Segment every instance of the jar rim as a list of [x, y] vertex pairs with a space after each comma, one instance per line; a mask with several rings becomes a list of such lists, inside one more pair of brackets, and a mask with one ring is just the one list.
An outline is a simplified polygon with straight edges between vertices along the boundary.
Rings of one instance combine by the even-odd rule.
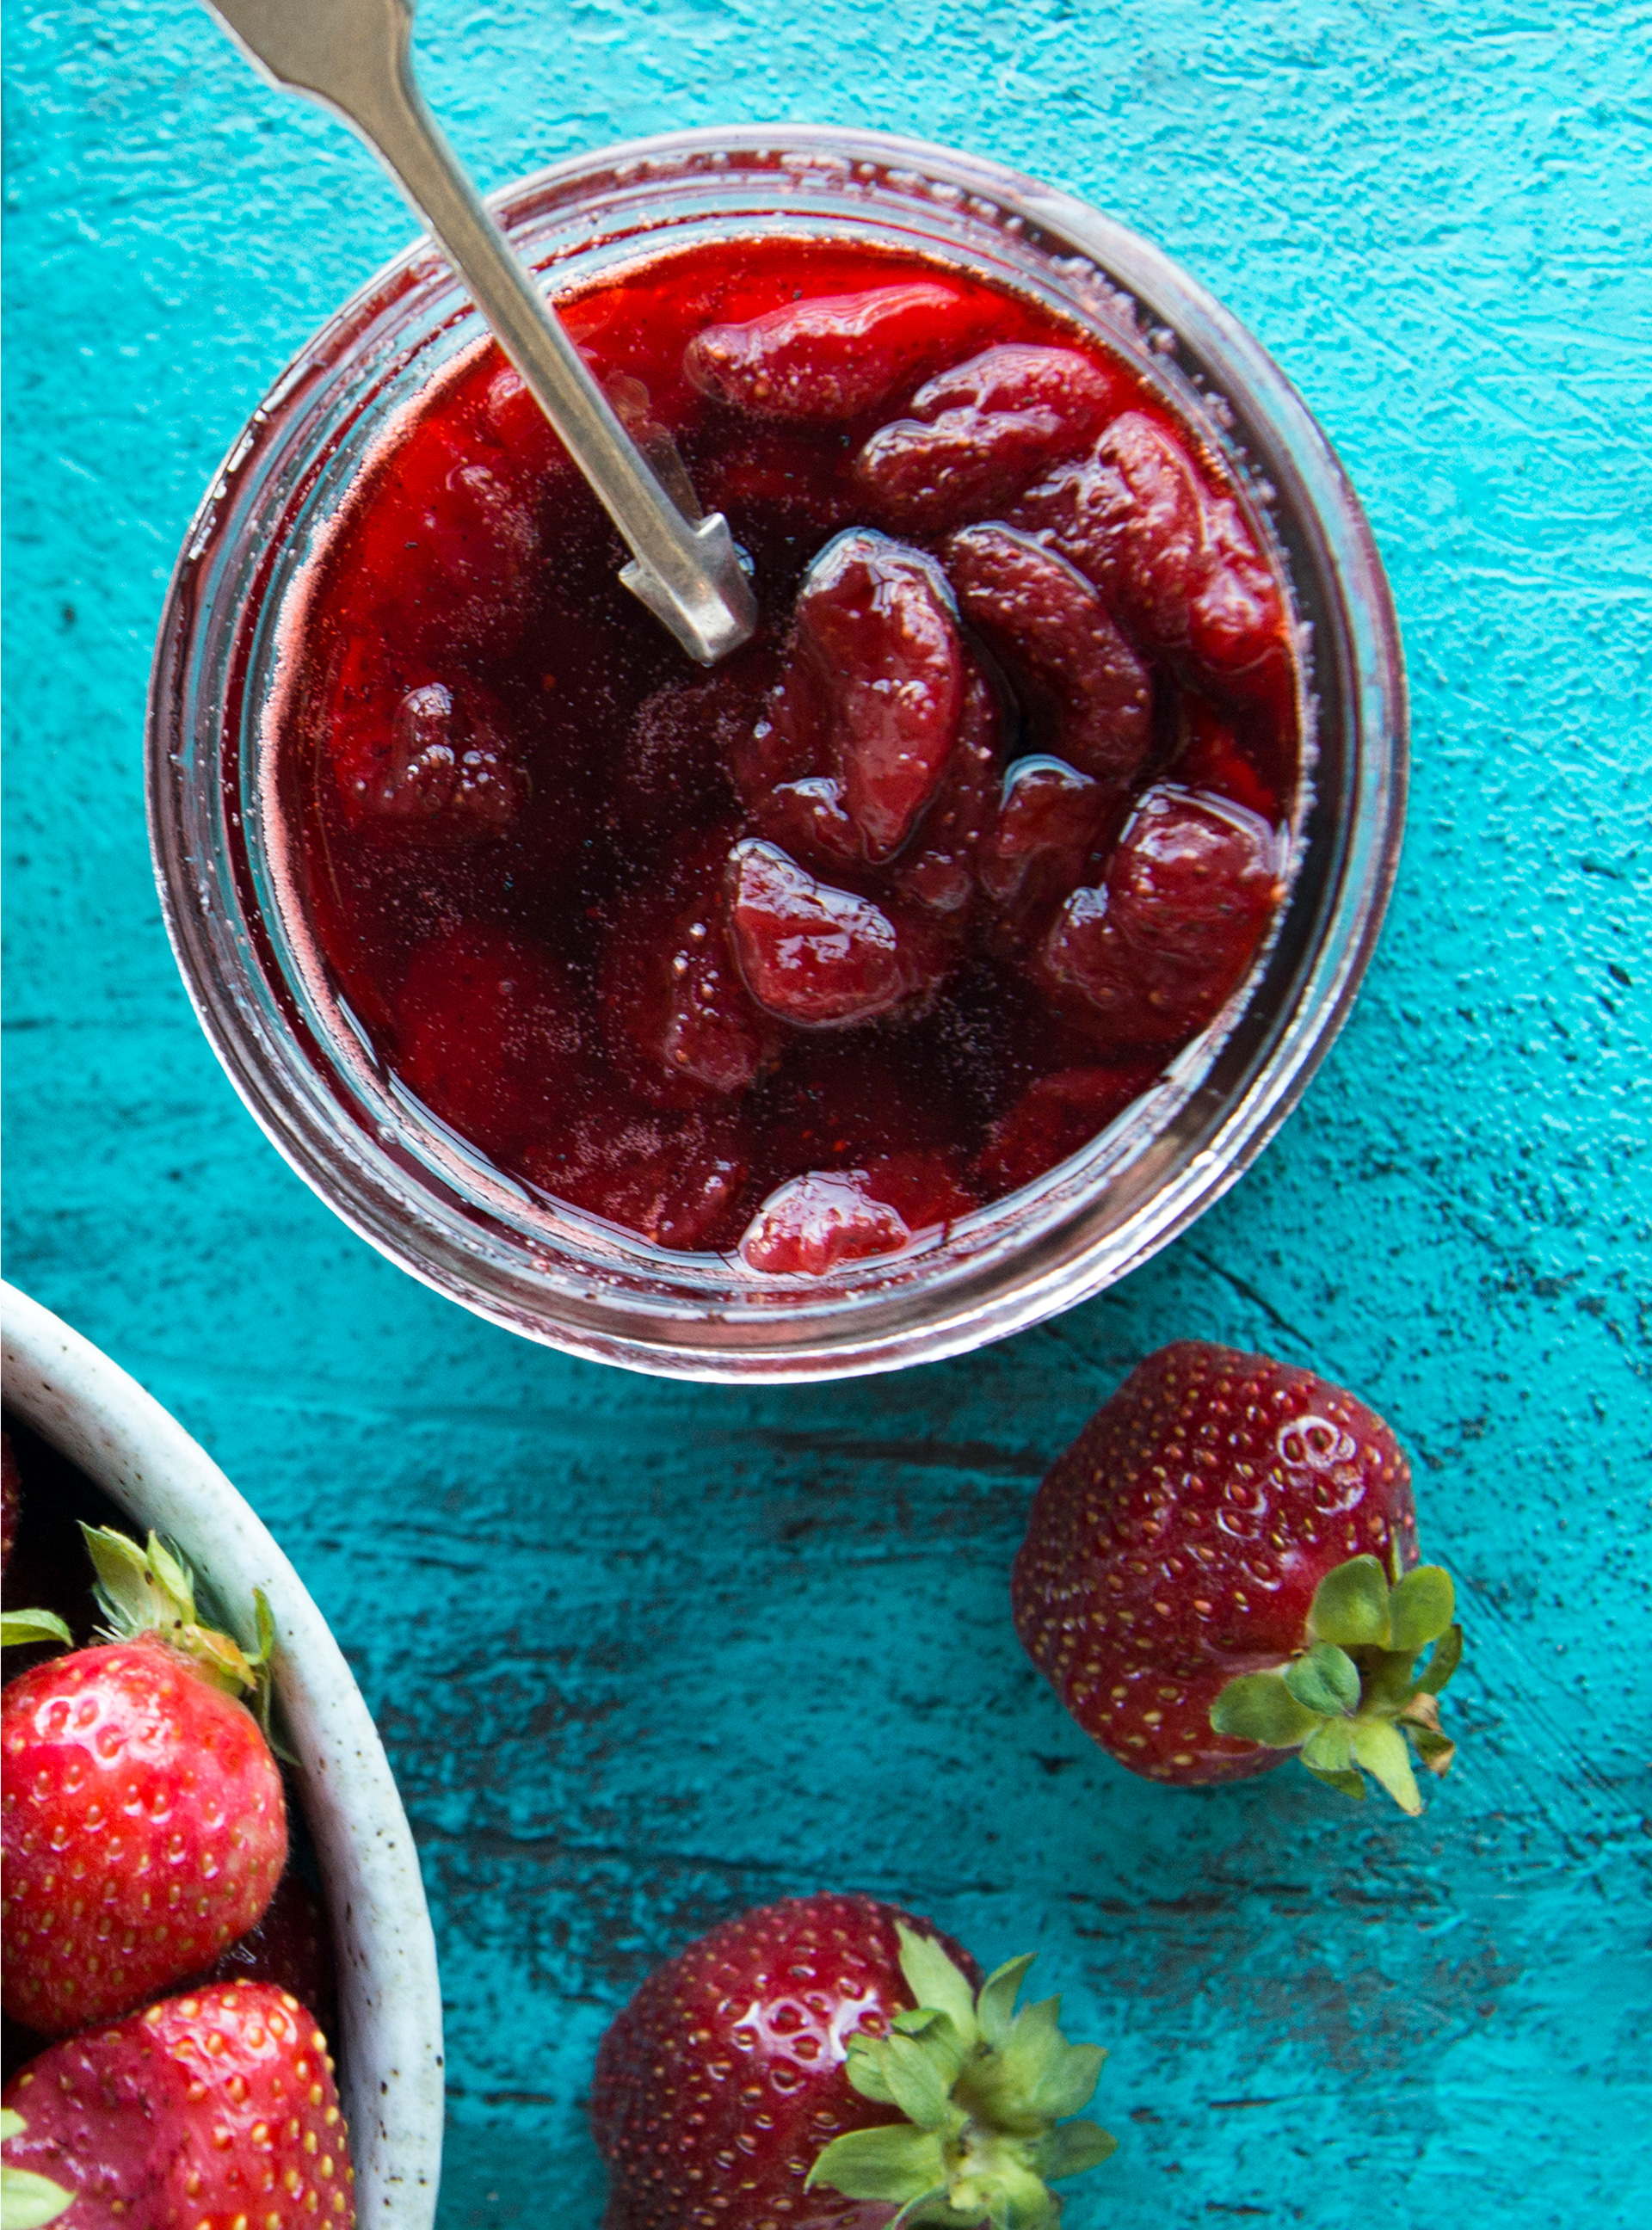
[[1082, 201], [988, 160], [887, 133], [786, 126], [699, 128], [626, 143], [545, 167], [489, 197], [504, 223], [541, 264], [665, 246], [694, 219], [724, 232], [761, 207], [775, 222], [929, 226], [953, 247], [1012, 240], [1099, 316], [1124, 318], [1267, 506], [1313, 636], [1321, 767], [1333, 762], [1337, 825], [1309, 830], [1311, 923], [1293, 898], [1249, 989], [1133, 1109], [1051, 1175], [905, 1254], [823, 1280], [758, 1278], [710, 1258], [674, 1258], [594, 1219], [519, 1208], [467, 1157], [402, 1136], [383, 1089], [343, 1092], [335, 1067], [345, 1050], [308, 1008], [258, 854], [258, 800], [248, 789], [247, 687], [298, 561], [269, 522], [291, 519], [337, 460], [384, 418], [398, 380], [415, 393], [481, 323], [427, 239], [416, 242], [360, 287], [286, 368], [232, 449], [187, 535], [166, 602], [151, 683], [147, 753], [151, 846], [170, 938], [197, 1015], [238, 1092], [282, 1156], [354, 1229], [420, 1279], [493, 1321], [568, 1351], [674, 1376], [806, 1379], [890, 1369], [962, 1351], [1057, 1313], [1133, 1269], [1221, 1196], [1280, 1127], [1341, 1025], [1374, 944], [1400, 848], [1406, 756], [1404, 681], [1392, 603], [1370, 530], [1332, 448], [1289, 381], [1245, 327], [1158, 249]]

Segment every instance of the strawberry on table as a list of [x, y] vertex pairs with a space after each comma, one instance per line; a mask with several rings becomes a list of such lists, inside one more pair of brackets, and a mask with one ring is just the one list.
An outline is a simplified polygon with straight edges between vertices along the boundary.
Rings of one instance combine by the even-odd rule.
[[1432, 1772], [1445, 1771], [1454, 1747], [1439, 1731], [1437, 1699], [1462, 1650], [1449, 1577], [1439, 1566], [1419, 1566], [1409, 1464], [1388, 1426], [1352, 1396], [1304, 1370], [1204, 1343], [1182, 1342], [1151, 1355], [1096, 1415], [1041, 1484], [1013, 1575], [1013, 1613], [1023, 1643], [1083, 1729], [1130, 1769], [1176, 1786], [1206, 1786], [1268, 1771], [1294, 1751], [1316, 1776], [1352, 1797], [1364, 1797], [1366, 1771], [1410, 1814], [1422, 1810], [1407, 1740]]
[[147, 1552], [113, 1530], [85, 1528], [111, 1640], [35, 1666], [7, 1685], [0, 1700], [0, 1753], [4, 1767], [3, 2005], [12, 2020], [51, 2037], [119, 2014], [205, 1967], [262, 1917], [286, 1863], [288, 1834], [281, 1776], [262, 1727], [241, 1698], [266, 1701], [272, 1630], [267, 1606], [258, 1598], [259, 1647], [248, 1654], [229, 1636], [197, 1622], [190, 1572], [152, 1533]]
[[116, 2024], [53, 2045], [7, 2085], [3, 2102], [26, 2125], [5, 2142], [7, 2166], [48, 2179], [73, 2194], [73, 2204], [58, 2219], [66, 2230], [230, 2230], [240, 2222], [265, 2230], [354, 2230], [354, 2176], [325, 2037], [294, 1995], [268, 1984], [237, 1982], [165, 2000]]
[[863, 1895], [820, 1894], [755, 1910], [722, 1924], [652, 1974], [608, 2032], [599, 2053], [592, 2098], [592, 2128], [613, 2178], [604, 2230], [882, 2230], [894, 2223], [1054, 2230], [1062, 2206], [1046, 2186], [1106, 2159], [1113, 2141], [1089, 2121], [1071, 2119], [1088, 2103], [1105, 2055], [1098, 2046], [1070, 2046], [1059, 2032], [1059, 2000], [1014, 2008], [1030, 1957], [1010, 1961], [984, 1983], [971, 1957], [927, 1924]]

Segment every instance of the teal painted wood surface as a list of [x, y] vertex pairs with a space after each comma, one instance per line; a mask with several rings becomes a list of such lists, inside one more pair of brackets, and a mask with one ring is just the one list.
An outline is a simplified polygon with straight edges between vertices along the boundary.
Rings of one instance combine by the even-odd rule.
[[[422, 1845], [443, 1957], [453, 2081], [443, 2230], [595, 2220], [601, 2188], [580, 2103], [603, 2023], [654, 1959], [743, 1904], [829, 1883], [908, 1898], [996, 1960], [1039, 1943], [1079, 2032], [1111, 2043], [1102, 2115], [1123, 2137], [1074, 2225], [1629, 2225], [1651, 2119], [1644, 1888], [1649, 1614], [1648, 718], [1652, 23], [1633, 0], [1152, 0], [979, 8], [863, 0], [428, 0], [421, 26], [429, 90], [486, 184], [617, 137], [694, 122], [785, 116], [904, 129], [1000, 157], [1085, 193], [1165, 243], [1254, 325], [1295, 377], [1345, 457], [1390, 561], [1416, 685], [1415, 810], [1392, 919], [1356, 1017], [1299, 1115], [1246, 1183], [1178, 1245], [1111, 1296], [982, 1357], [847, 1388], [743, 1394], [637, 1381], [540, 1353], [441, 1304], [352, 1240], [262, 1144], [196, 1031], [160, 931], [143, 837], [139, 737], [147, 656], [171, 555], [210, 471], [288, 352], [411, 229], [352, 141], [261, 89], [187, 0], [8, 6], [7, 1268], [173, 1405], [263, 1511], [332, 1620], [383, 1724]], [[1203, 1798], [1147, 1789], [1089, 1750], [1020, 1656], [1006, 1617], [1005, 1573], [1036, 1476], [1134, 1357], [1183, 1333], [1263, 1346], [1348, 1382], [1390, 1416], [1416, 1459], [1427, 1542], [1458, 1575], [1472, 1657], [1452, 1696], [1464, 1758], [1420, 1826], [1342, 1806], [1294, 1770]]]

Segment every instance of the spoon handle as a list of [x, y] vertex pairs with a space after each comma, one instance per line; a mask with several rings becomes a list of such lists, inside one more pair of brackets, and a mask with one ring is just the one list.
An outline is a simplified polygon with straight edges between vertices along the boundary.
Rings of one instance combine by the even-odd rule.
[[205, 3], [264, 75], [280, 87], [311, 96], [342, 116], [380, 157], [436, 239], [634, 555], [619, 577], [700, 664], [712, 665], [751, 636], [756, 623], [756, 602], [722, 515], [687, 518], [627, 432], [550, 306], [481, 202], [418, 92], [410, 56], [411, 0], [205, 0]]

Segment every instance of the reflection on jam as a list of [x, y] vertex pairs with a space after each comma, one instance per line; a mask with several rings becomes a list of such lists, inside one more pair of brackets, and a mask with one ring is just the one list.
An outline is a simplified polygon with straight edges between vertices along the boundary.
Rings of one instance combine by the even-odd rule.
[[1300, 759], [1291, 637], [1283, 590], [1223, 470], [1119, 358], [1031, 301], [951, 271], [858, 246], [755, 240], [673, 252], [564, 301], [571, 332], [638, 438], [674, 437], [706, 507], [721, 509], [753, 561], [764, 619], [756, 639], [710, 675], [695, 670], [616, 580], [625, 552], [514, 374], [489, 345], [433, 387], [363, 475], [294, 604], [278, 752], [298, 836], [299, 895], [339, 989], [403, 1087], [511, 1177], [672, 1248], [722, 1250], [756, 1273], [810, 1274], [893, 1251], [1041, 1176], [1115, 1118], [1234, 996], [1278, 907]]

